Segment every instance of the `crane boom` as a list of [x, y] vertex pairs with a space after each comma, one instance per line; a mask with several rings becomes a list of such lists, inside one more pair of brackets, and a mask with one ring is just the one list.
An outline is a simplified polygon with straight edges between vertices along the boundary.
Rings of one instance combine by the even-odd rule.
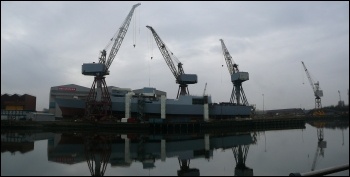
[[223, 53], [227, 66], [228, 69], [230, 74], [231, 75], [237, 72], [239, 72], [238, 67], [238, 65], [234, 63], [231, 56], [222, 39], [220, 39], [222, 46]]
[[[142, 4], [139, 3], [134, 5], [133, 6], [129, 13], [114, 37], [110, 40], [108, 45], [100, 52], [99, 62], [97, 63], [84, 63], [82, 67], [82, 74], [87, 75], [97, 76], [101, 76], [108, 75], [109, 71], [108, 70], [112, 63], [120, 47], [128, 29], [135, 8]], [[109, 54], [108, 59], [109, 60], [106, 60], [107, 52], [106, 53], [107, 47], [111, 44], [114, 39], [114, 42]]]
[[189, 94], [187, 84], [193, 84], [197, 83], [197, 75], [193, 74], [185, 74], [182, 65], [184, 65], [180, 62], [178, 62], [178, 68], [177, 70], [173, 62], [173, 59], [177, 60], [177, 58], [173, 54], [167, 47], [156, 32], [151, 26], [145, 26], [149, 29], [150, 29], [154, 37], [158, 47], [166, 62], [172, 73], [176, 79], [176, 83], [180, 84], [179, 87], [177, 98], [178, 98], [180, 91], [180, 95], [185, 95]]
[[[133, 6], [128, 15], [124, 21], [119, 29], [118, 34], [112, 47], [109, 54], [108, 59], [105, 64], [106, 66], [106, 70], [108, 70], [114, 59], [117, 53], [118, 52], [124, 38], [128, 29], [130, 22], [132, 18], [133, 13], [136, 7], [137, 7], [142, 4], [139, 3], [134, 5]], [[105, 52], [102, 53], [105, 54]]]
[[[176, 68], [174, 64], [171, 56], [168, 49], [165, 44], [158, 35], [155, 31], [151, 26], [145, 26], [150, 29], [154, 37], [158, 47], [166, 62], [169, 67], [175, 78], [177, 78], [180, 74]], [[182, 69], [182, 66], [181, 61], [178, 65], [179, 69], [181, 67]], [[181, 71], [183, 72], [183, 68]], [[172, 53], [171, 53], [172, 55], [174, 54]]]
[[306, 73], [307, 76], [312, 89], [315, 94], [316, 97], [316, 88], [314, 86], [314, 82], [309, 73], [303, 61], [302, 60], [302, 64]]

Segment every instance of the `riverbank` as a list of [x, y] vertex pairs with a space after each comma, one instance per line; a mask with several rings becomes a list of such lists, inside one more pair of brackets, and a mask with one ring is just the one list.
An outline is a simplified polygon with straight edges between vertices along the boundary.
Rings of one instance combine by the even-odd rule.
[[68, 121], [15, 121], [1, 120], [1, 130], [4, 131], [27, 130], [33, 130], [48, 131], [52, 132], [59, 131], [88, 132], [96, 131], [126, 133], [147, 133], [156, 134], [160, 133], [164, 134], [183, 133], [196, 133], [241, 132], [261, 131], [272, 130], [295, 129], [301, 129], [305, 128], [305, 123], [317, 121], [329, 122], [340, 121], [349, 121], [349, 117], [278, 117], [270, 118], [254, 118], [217, 120], [213, 121], [205, 122], [204, 121], [198, 122], [156, 123], [151, 123], [147, 122], [143, 123], [134, 123], [108, 122]]

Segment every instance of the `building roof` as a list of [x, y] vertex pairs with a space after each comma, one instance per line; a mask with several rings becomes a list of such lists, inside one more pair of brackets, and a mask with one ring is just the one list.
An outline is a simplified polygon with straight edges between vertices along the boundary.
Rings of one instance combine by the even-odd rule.
[[304, 111], [300, 108], [290, 108], [288, 109], [283, 109], [271, 110], [267, 110], [266, 113], [294, 113], [298, 112], [300, 113], [304, 113]]
[[6, 94], [2, 94], [1, 97], [4, 97], [2, 96], [7, 97], [17, 97], [28, 96], [35, 97], [35, 96], [27, 94], [21, 94], [23, 95], [19, 94], [15, 93], [16, 94], [10, 94], [4, 93]]

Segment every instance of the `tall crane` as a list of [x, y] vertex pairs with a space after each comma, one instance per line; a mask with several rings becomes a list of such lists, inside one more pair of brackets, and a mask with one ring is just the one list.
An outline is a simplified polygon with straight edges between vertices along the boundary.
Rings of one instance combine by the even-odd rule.
[[[151, 26], [145, 26], [150, 29], [154, 37], [158, 47], [165, 60], [171, 71], [176, 79], [176, 83], [180, 85], [178, 90], [177, 97], [178, 99], [180, 93], [180, 95], [189, 95], [188, 84], [193, 84], [197, 83], [197, 75], [193, 74], [185, 74], [183, 69], [182, 66], [183, 65], [176, 57], [168, 48], [155, 31]], [[173, 60], [175, 60], [178, 64], [178, 68], [177, 70], [175, 66]]]
[[323, 91], [320, 89], [319, 82], [320, 81], [314, 82], [309, 73], [303, 61], [301, 61], [307, 76], [310, 84], [314, 93], [315, 99], [315, 109], [319, 109], [322, 108], [321, 99], [322, 95], [323, 97]]
[[238, 105], [248, 105], [248, 102], [246, 97], [242, 86], [242, 82], [249, 80], [249, 73], [247, 72], [240, 72], [237, 64], [233, 62], [232, 58], [222, 39], [220, 39], [222, 47], [223, 53], [227, 66], [229, 73], [231, 76], [231, 80], [234, 86], [231, 94], [230, 103], [235, 103]]
[[341, 100], [341, 95], [339, 90], [338, 89], [339, 99], [338, 106], [340, 107], [344, 107], [345, 106], [344, 101]]
[[[108, 70], [112, 63], [119, 49], [128, 29], [135, 8], [142, 4], [139, 3], [132, 6], [132, 8], [124, 21], [118, 31], [113, 37], [110, 41], [108, 45], [101, 51], [98, 63], [92, 62], [94, 63], [84, 63], [82, 66], [82, 75], [95, 76], [93, 83], [86, 101], [85, 118], [93, 120], [101, 120], [106, 119], [109, 114], [111, 114], [111, 109], [112, 105], [111, 100], [105, 80], [105, 76], [110, 74]], [[114, 42], [109, 54], [108, 59], [107, 58], [107, 49], [114, 40]]]

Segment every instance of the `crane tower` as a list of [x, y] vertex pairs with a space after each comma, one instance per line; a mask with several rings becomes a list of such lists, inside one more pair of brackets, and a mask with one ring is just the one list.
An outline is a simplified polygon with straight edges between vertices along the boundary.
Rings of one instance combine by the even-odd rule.
[[315, 99], [315, 109], [321, 109], [322, 107], [321, 101], [321, 97], [323, 97], [323, 91], [320, 89], [319, 82], [320, 81], [314, 82], [309, 73], [303, 61], [301, 61], [307, 76], [310, 84], [314, 93]]
[[[132, 8], [116, 34], [109, 43], [106, 48], [101, 51], [98, 63], [92, 62], [94, 63], [84, 63], [82, 66], [82, 75], [94, 76], [94, 81], [93, 83], [86, 101], [85, 114], [85, 119], [98, 120], [103, 120], [107, 118], [110, 113], [111, 115], [111, 109], [112, 105], [110, 96], [107, 87], [105, 80], [105, 76], [110, 74], [108, 70], [112, 63], [119, 49], [128, 29], [134, 11], [136, 7], [137, 7], [141, 4], [139, 3], [132, 6]], [[114, 42], [109, 54], [108, 59], [107, 58], [107, 47], [109, 47], [114, 39]]]
[[240, 72], [238, 68], [238, 65], [234, 63], [231, 56], [222, 39], [220, 39], [222, 47], [223, 53], [227, 66], [228, 69], [231, 76], [231, 80], [234, 86], [231, 94], [230, 103], [235, 103], [235, 101], [237, 105], [248, 105], [248, 102], [246, 97], [242, 86], [242, 82], [249, 80], [249, 73], [247, 72]]
[[[170, 51], [155, 31], [151, 26], [145, 26], [150, 29], [154, 37], [158, 47], [164, 58], [171, 71], [176, 79], [176, 83], [180, 84], [179, 85], [178, 93], [177, 94], [177, 98], [179, 97], [179, 93], [181, 95], [189, 95], [188, 84], [193, 84], [197, 83], [197, 75], [193, 74], [185, 74], [183, 69], [182, 67], [183, 63], [179, 62], [175, 55]], [[177, 70], [172, 60], [176, 60], [178, 64], [178, 68]]]

